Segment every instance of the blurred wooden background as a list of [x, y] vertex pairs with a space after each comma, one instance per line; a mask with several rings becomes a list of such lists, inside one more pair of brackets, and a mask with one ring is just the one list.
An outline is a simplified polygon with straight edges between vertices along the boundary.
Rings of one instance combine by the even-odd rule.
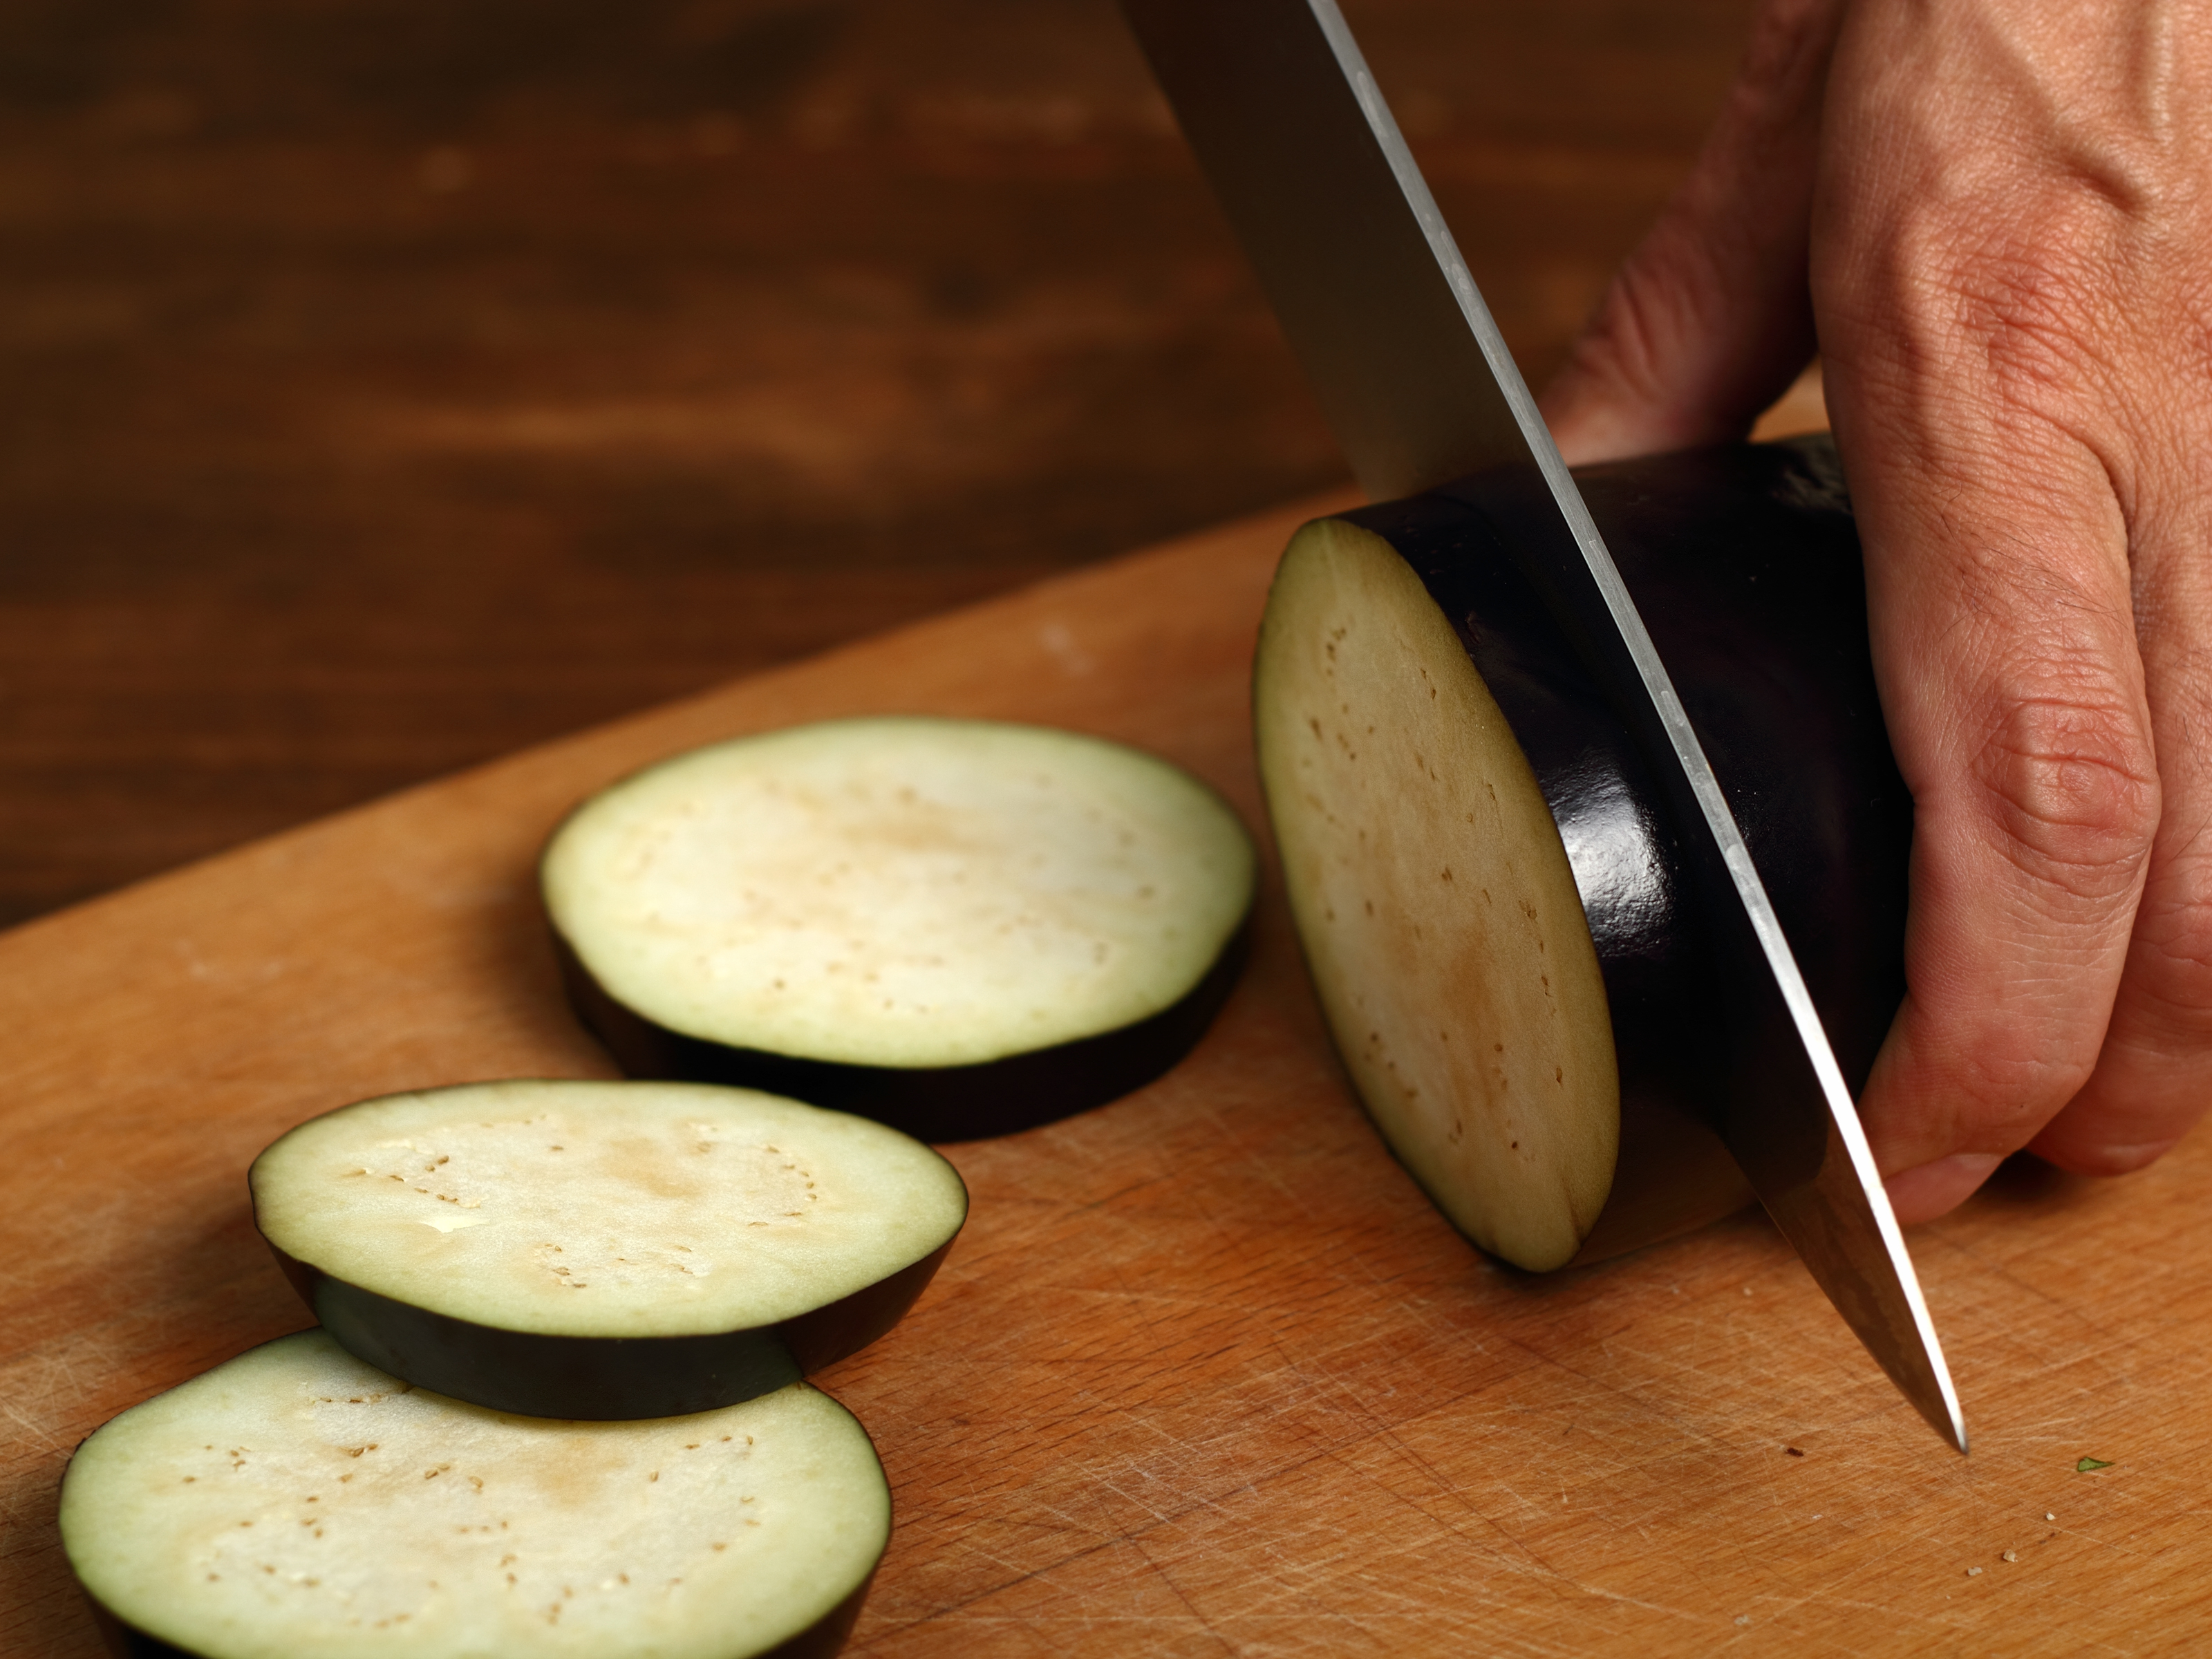
[[[0, 13], [0, 925], [536, 739], [1339, 480], [1340, 463], [1109, 0], [13, 0]], [[1739, 52], [1748, 0], [1344, 0], [1525, 370], [1541, 377], [1692, 154]]]

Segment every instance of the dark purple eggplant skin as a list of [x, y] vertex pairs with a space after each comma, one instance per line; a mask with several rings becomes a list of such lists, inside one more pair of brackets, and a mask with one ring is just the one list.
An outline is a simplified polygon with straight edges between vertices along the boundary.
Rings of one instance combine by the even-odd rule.
[[[1825, 436], [1772, 444], [1740, 444], [1576, 469], [1575, 477], [1703, 742], [1808, 982], [1851, 1092], [1860, 1091], [1904, 993], [1903, 940], [1913, 807], [1893, 758], [1871, 668], [1860, 546], [1834, 447]], [[1416, 572], [1454, 627], [1518, 739], [1559, 826], [1596, 945], [1614, 1026], [1626, 1133], [1642, 1124], [1673, 1124], [1693, 1138], [1717, 1127], [1721, 981], [1694, 918], [1679, 838], [1666, 798], [1624, 725], [1498, 536], [1513, 507], [1485, 507], [1498, 484], [1478, 476], [1425, 495], [1340, 515], [1385, 538]], [[1605, 1253], [1595, 1234], [1583, 1257]]]
[[1182, 998], [1155, 1015], [1097, 1036], [973, 1065], [933, 1068], [897, 1068], [838, 1063], [724, 1045], [667, 1030], [619, 1002], [601, 986], [558, 928], [550, 928], [565, 988], [579, 1016], [629, 1078], [711, 1083], [750, 1088], [873, 1119], [927, 1142], [946, 1143], [1000, 1136], [1052, 1122], [1121, 1097], [1163, 1076], [1197, 1045], [1234, 989], [1249, 952], [1250, 921], [1249, 912], [1207, 971]]
[[[774, 1647], [754, 1655], [732, 1656], [732, 1659], [831, 1659], [846, 1645], [872, 1583], [872, 1574], [817, 1623]], [[115, 1659], [222, 1659], [176, 1646], [123, 1622], [88, 1592], [86, 1598], [107, 1651]]]
[[628, 1338], [572, 1337], [504, 1330], [433, 1312], [351, 1284], [270, 1245], [282, 1271], [326, 1330], [353, 1356], [411, 1384], [486, 1408], [520, 1415], [583, 1420], [628, 1420], [682, 1415], [737, 1404], [775, 1390], [860, 1351], [888, 1333], [918, 1298], [952, 1247], [950, 1239], [931, 1255], [838, 1301], [774, 1326], [706, 1334]]

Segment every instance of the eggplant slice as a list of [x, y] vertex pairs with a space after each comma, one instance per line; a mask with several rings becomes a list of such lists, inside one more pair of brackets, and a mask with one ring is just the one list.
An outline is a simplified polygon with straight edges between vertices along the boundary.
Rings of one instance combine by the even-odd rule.
[[776, 1389], [875, 1340], [910, 1307], [945, 1255], [966, 1215], [966, 1192], [956, 1170], [929, 1148], [878, 1122], [752, 1091], [676, 1083], [522, 1080], [471, 1085], [369, 1100], [307, 1121], [264, 1150], [249, 1173], [257, 1224], [300, 1293], [336, 1339], [363, 1360], [416, 1384], [497, 1410], [558, 1418], [653, 1418], [722, 1407]]
[[890, 1492], [869, 1437], [842, 1406], [802, 1383], [711, 1413], [630, 1424], [562, 1422], [500, 1414], [410, 1387], [348, 1355], [325, 1332], [307, 1331], [261, 1346], [112, 1419], [78, 1448], [63, 1481], [59, 1520], [66, 1555], [120, 1655], [186, 1654], [206, 1659], [461, 1659], [465, 1656], [703, 1659], [830, 1655], [843, 1644], [890, 1534]]
[[[1749, 1192], [1712, 1128], [1728, 1031], [1665, 800], [1626, 730], [1499, 539], [1519, 507], [1509, 481], [1480, 478], [1305, 526], [1291, 543], [1272, 591], [1255, 670], [1260, 765], [1297, 929], [1329, 1028], [1356, 1091], [1394, 1152], [1452, 1222], [1483, 1249], [1534, 1271], [1595, 1260], [1700, 1225], [1749, 1201]], [[1577, 471], [1587, 500], [1705, 744], [1856, 1093], [1899, 1001], [1911, 800], [1893, 763], [1871, 674], [1858, 544], [1832, 446], [1820, 439], [1694, 452]]]
[[617, 784], [582, 805], [556, 832], [542, 860], [543, 890], [572, 1000], [627, 1073], [754, 1086], [870, 1115], [927, 1139], [1006, 1133], [1105, 1103], [1156, 1079], [1195, 1045], [1235, 984], [1255, 888], [1255, 854], [1235, 811], [1204, 785], [1158, 758], [1091, 737], [1018, 725], [918, 716], [835, 720], [732, 740], [673, 758]]

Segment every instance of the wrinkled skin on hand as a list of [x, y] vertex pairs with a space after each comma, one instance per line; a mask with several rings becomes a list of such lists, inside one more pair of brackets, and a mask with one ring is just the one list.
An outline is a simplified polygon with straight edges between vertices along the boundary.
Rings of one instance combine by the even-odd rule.
[[1875, 1068], [1861, 1110], [1900, 1218], [1920, 1220], [1952, 1208], [2022, 1146], [2073, 1171], [2118, 1175], [2156, 1160], [2212, 1103], [2212, 0], [1768, 0], [1739, 80], [1692, 176], [1615, 283], [1543, 405], [1571, 460], [1589, 460], [1740, 437], [1816, 349], [1865, 544], [1875, 663], [1898, 761], [1917, 802], [1905, 1000]]

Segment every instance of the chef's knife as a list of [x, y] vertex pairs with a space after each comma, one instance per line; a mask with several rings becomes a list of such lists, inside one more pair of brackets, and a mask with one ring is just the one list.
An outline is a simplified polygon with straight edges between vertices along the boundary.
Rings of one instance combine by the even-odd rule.
[[1377, 500], [1413, 495], [1480, 471], [1489, 475], [1483, 500], [1528, 575], [1566, 629], [1667, 787], [1725, 990], [1734, 1052], [1717, 1128], [1768, 1212], [1844, 1319], [1907, 1398], [1951, 1445], [1967, 1448], [1960, 1409], [1914, 1271], [1828, 1039], [1741, 835], [1668, 674], [1334, 0], [1123, 0], [1124, 8], [1190, 143], [1240, 237], [1361, 483]]

